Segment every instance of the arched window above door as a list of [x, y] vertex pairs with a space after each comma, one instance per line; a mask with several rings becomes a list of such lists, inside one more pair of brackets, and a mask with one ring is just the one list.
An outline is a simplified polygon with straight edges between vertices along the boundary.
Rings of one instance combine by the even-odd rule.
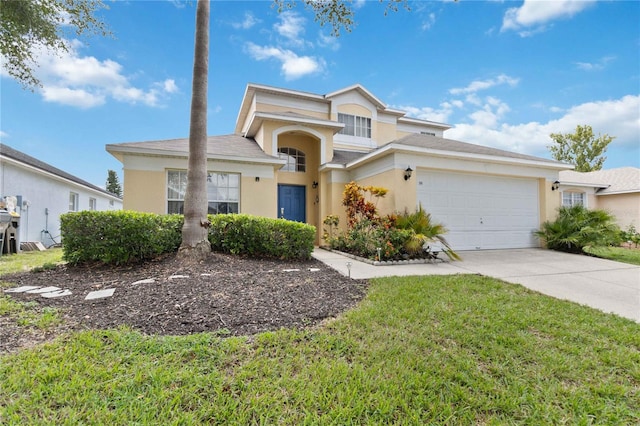
[[288, 161], [281, 169], [281, 171], [298, 172], [306, 172], [306, 161], [304, 152], [298, 150], [294, 148], [287, 147], [278, 148], [278, 154], [279, 158]]

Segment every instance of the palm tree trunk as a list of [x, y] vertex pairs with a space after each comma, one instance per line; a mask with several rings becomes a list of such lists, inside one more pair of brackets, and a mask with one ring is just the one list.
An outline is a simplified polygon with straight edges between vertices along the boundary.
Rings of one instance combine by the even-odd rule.
[[195, 46], [190, 123], [188, 168], [187, 175], [187, 185], [184, 202], [184, 222], [180, 252], [188, 256], [200, 257], [210, 252], [210, 244], [207, 237], [208, 233], [208, 223], [207, 218], [208, 206], [206, 186], [207, 178], [207, 115], [209, 43], [209, 28], [210, 6], [209, 0], [198, 0], [196, 12]]

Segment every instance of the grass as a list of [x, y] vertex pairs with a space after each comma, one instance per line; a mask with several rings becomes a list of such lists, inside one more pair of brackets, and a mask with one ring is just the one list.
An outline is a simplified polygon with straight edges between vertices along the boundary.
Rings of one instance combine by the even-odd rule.
[[636, 265], [640, 265], [640, 249], [636, 248], [612, 247], [593, 247], [584, 250], [589, 254], [602, 258], [622, 262]]
[[8, 274], [28, 271], [37, 268], [44, 270], [55, 267], [55, 265], [62, 263], [62, 257], [63, 253], [61, 248], [53, 248], [42, 252], [38, 251], [22, 252], [15, 254], [9, 254], [0, 256], [0, 277], [6, 274]]
[[0, 357], [0, 424], [283, 424], [287, 425], [310, 424], [640, 424], [640, 325], [627, 319], [549, 297], [495, 279], [473, 275], [373, 279], [368, 297], [356, 308], [320, 328], [301, 331], [287, 330], [260, 334], [252, 338], [221, 338], [212, 333], [180, 337], [145, 336], [128, 329], [81, 332], [39, 347]]

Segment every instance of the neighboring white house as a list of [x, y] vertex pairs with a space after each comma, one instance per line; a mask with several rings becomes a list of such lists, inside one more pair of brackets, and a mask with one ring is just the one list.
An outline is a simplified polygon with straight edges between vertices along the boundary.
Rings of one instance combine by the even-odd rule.
[[18, 242], [42, 242], [46, 247], [60, 242], [60, 215], [71, 211], [92, 210], [122, 210], [122, 199], [92, 184], [14, 149], [4, 144], [0, 144], [0, 199], [13, 196], [17, 198], [17, 211], [20, 215], [18, 230]]

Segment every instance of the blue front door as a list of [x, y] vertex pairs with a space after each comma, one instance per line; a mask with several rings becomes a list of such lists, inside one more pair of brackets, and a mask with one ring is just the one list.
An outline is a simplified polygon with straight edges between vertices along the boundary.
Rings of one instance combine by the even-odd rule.
[[300, 222], [306, 222], [306, 211], [305, 206], [306, 190], [305, 186], [289, 185], [278, 185], [278, 208], [277, 217]]

